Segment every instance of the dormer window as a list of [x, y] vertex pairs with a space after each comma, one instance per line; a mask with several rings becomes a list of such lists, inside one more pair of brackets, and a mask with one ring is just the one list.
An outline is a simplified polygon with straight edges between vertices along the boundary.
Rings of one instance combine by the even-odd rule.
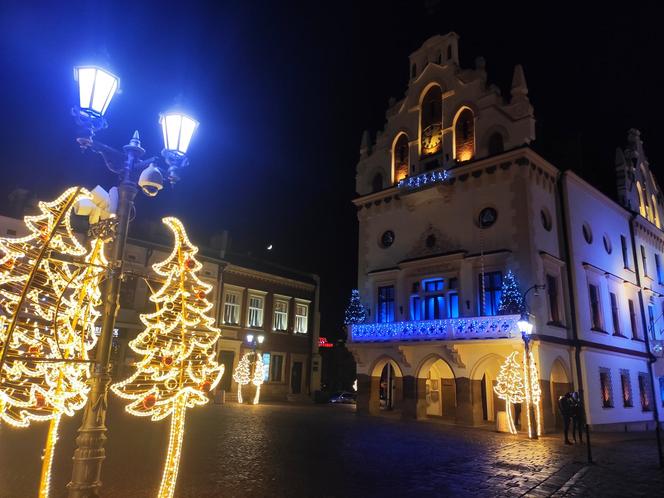
[[455, 158], [460, 162], [471, 160], [474, 156], [475, 152], [475, 141], [474, 118], [473, 112], [465, 106], [457, 115], [455, 122], [454, 131]]
[[408, 176], [409, 170], [409, 149], [408, 138], [406, 134], [401, 133], [398, 137], [394, 144], [393, 151], [393, 174], [394, 182], [396, 183]]

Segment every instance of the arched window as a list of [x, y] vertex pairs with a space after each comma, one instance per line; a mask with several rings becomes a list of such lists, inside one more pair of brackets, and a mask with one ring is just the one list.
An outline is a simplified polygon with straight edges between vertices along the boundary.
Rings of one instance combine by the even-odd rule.
[[660, 225], [659, 215], [658, 212], [656, 199], [654, 194], [652, 194], [651, 197], [651, 208], [653, 220], [654, 224], [659, 228], [661, 228]]
[[447, 48], [447, 60], [451, 60], [452, 58], [452, 47], [450, 44]]
[[495, 132], [489, 137], [488, 146], [488, 151], [489, 155], [494, 155], [502, 153], [504, 150], [504, 140], [502, 134], [499, 132]]
[[393, 177], [395, 183], [407, 177], [409, 172], [409, 149], [408, 138], [405, 133], [401, 133], [394, 143], [393, 150], [393, 170], [394, 172]]
[[457, 116], [454, 129], [455, 158], [461, 162], [467, 161], [473, 158], [475, 151], [475, 140], [474, 119], [473, 112], [468, 108], [464, 108]]
[[439, 153], [442, 149], [442, 89], [438, 86], [433, 86], [427, 92], [422, 100], [421, 109], [421, 150], [422, 156], [427, 156]]
[[440, 52], [439, 52], [437, 56], [437, 59], [436, 60], [438, 65], [440, 65], [442, 61], [442, 56]]
[[382, 190], [383, 186], [383, 175], [380, 173], [376, 173], [373, 178], [372, 181], [372, 189], [374, 192]]
[[639, 212], [644, 218], [646, 215], [646, 210], [644, 201], [643, 192], [641, 185], [639, 181], [637, 181], [636, 184], [639, 201]]

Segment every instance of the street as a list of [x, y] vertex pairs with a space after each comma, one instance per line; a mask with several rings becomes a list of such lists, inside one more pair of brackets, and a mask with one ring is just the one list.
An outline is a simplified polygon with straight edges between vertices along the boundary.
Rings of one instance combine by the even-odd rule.
[[[550, 496], [639, 496], [659, 494], [664, 484], [662, 473], [657, 470], [654, 435], [634, 433], [594, 435], [596, 466], [585, 466], [585, 446], [564, 447], [557, 436], [547, 436], [537, 442], [480, 429], [466, 429], [435, 422], [405, 422], [393, 417], [357, 417], [352, 406], [289, 405], [238, 405], [233, 403], [192, 409], [188, 415], [176, 497], [223, 496], [227, 497], [472, 496]], [[168, 420], [156, 423], [126, 415], [112, 398], [107, 458], [103, 471], [103, 495], [110, 497], [154, 497], [159, 484], [168, 432]], [[46, 424], [25, 430], [11, 429], [2, 425], [0, 455], [0, 495], [4, 498], [36, 496], [40, 464], [39, 455]], [[58, 443], [52, 497], [66, 496], [65, 486], [70, 476], [73, 435], [79, 421], [66, 420]]]

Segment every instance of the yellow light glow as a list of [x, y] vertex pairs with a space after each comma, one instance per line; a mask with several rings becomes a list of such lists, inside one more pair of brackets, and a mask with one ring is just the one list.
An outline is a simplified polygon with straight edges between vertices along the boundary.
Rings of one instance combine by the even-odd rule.
[[220, 336], [220, 330], [213, 325], [214, 319], [209, 313], [213, 305], [206, 297], [213, 287], [200, 280], [196, 275], [203, 266], [195, 257], [199, 250], [189, 241], [182, 223], [175, 218], [169, 217], [162, 220], [173, 232], [175, 240], [173, 250], [165, 260], [153, 265], [153, 270], [165, 280], [161, 287], [149, 297], [155, 304], [158, 311], [139, 316], [146, 328], [128, 345], [137, 353], [144, 357], [135, 364], [136, 372], [127, 379], [111, 386], [112, 391], [119, 396], [132, 402], [125, 407], [126, 411], [137, 416], [150, 416], [154, 422], [171, 415], [171, 425], [168, 450], [159, 493], [160, 498], [172, 497], [175, 490], [183, 436], [186, 409], [208, 403], [208, 393], [218, 384], [224, 371], [223, 365], [219, 365], [216, 360], [215, 346]]
[[496, 380], [496, 385], [493, 389], [500, 399], [504, 399], [506, 403], [506, 408], [508, 427], [512, 434], [517, 434], [516, 428], [511, 413], [511, 403], [522, 403], [524, 399], [524, 390], [523, 377], [521, 371], [521, 366], [516, 358], [518, 353], [514, 350], [507, 358], [501, 367]]
[[[91, 371], [87, 353], [95, 346], [94, 324], [99, 315], [100, 296], [99, 283], [105, 269], [102, 240], [94, 240], [89, 252], [75, 239], [70, 222], [71, 211], [77, 201], [91, 198], [90, 193], [82, 188], [70, 188], [54, 201], [39, 203], [40, 214], [23, 218], [29, 234], [19, 238], [0, 238], [0, 309], [3, 315], [0, 321], [0, 419], [15, 427], [28, 427], [32, 421], [51, 421], [45, 447], [39, 491], [40, 498], [48, 496], [52, 463], [60, 419], [63, 414], [70, 416], [85, 405], [89, 389], [87, 382]], [[81, 265], [74, 261], [87, 254]]]
[[243, 404], [242, 390], [242, 386], [252, 383], [257, 388], [251, 404], [258, 404], [260, 396], [260, 387], [263, 383], [264, 373], [264, 366], [260, 353], [246, 352], [239, 362], [233, 374], [233, 379], [238, 385], [238, 402]]

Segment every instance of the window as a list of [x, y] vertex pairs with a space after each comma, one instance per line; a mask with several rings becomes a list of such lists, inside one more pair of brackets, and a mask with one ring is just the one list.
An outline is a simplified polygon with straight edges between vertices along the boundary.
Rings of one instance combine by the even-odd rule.
[[603, 237], [603, 243], [605, 250], [608, 253], [606, 254], [611, 254], [612, 250], [612, 245], [610, 239], [606, 233]]
[[408, 176], [409, 168], [409, 150], [408, 135], [401, 133], [394, 144], [393, 153], [394, 181], [398, 182]]
[[459, 307], [458, 286], [458, 282], [457, 278], [451, 278], [449, 281], [448, 302], [449, 309], [448, 314], [448, 318], [459, 318]]
[[656, 271], [658, 284], [662, 285], [663, 283], [664, 285], [664, 280], [662, 275], [660, 258], [659, 254], [655, 254], [654, 257], [655, 257]]
[[287, 330], [288, 320], [288, 304], [286, 301], [276, 300], [274, 307], [274, 330], [283, 331]]
[[248, 319], [248, 326], [251, 327], [259, 328], [263, 326], [263, 298], [258, 296], [249, 296]]
[[447, 48], [447, 60], [453, 59], [452, 58], [452, 47], [450, 44]]
[[271, 354], [271, 363], [269, 367], [270, 376], [269, 379], [272, 382], [283, 382], [283, 374], [284, 356], [281, 354]]
[[662, 404], [663, 408], [664, 406], [664, 376], [659, 378], [660, 397]]
[[619, 317], [617, 298], [616, 294], [610, 291], [610, 299], [612, 319], [614, 335], [619, 336], [621, 335]]
[[235, 325], [239, 324], [240, 318], [240, 300], [241, 302], [240, 294], [235, 292], [229, 292], [227, 291], [225, 296], [224, 307], [224, 324], [231, 324]]
[[628, 305], [630, 318], [630, 322], [632, 337], [634, 339], [639, 339], [638, 333], [635, 308], [633, 299], [628, 299]]
[[378, 288], [378, 304], [377, 321], [385, 323], [394, 321], [394, 286], [384, 286]]
[[498, 271], [493, 272], [488, 272], [484, 274], [484, 279], [482, 279], [482, 275], [479, 276], [480, 296], [480, 314], [484, 316], [492, 316], [497, 315], [502, 292], [502, 272]]
[[633, 403], [631, 385], [629, 371], [630, 370], [622, 369], [620, 371], [622, 393], [623, 399], [623, 407], [633, 407]]
[[642, 267], [644, 276], [648, 276], [647, 265], [647, 261], [645, 248], [642, 244], [640, 247], [642, 262]]
[[372, 191], [376, 192], [382, 190], [383, 186], [383, 177], [381, 173], [376, 173], [373, 178], [372, 181]]
[[585, 241], [589, 244], [591, 244], [593, 239], [591, 227], [586, 223], [584, 223], [582, 227], [583, 236]]
[[498, 132], [494, 132], [489, 138], [488, 147], [488, 152], [490, 156], [502, 153], [504, 150], [504, 140], [502, 134]]
[[137, 278], [133, 276], [128, 275], [124, 275], [121, 284], [120, 300], [120, 304], [121, 308], [135, 309], [135, 296], [137, 284]]
[[15, 236], [17, 235], [17, 231], [13, 229], [6, 229], [6, 234], [10, 236]]
[[308, 329], [308, 305], [306, 304], [297, 303], [295, 309], [295, 333], [307, 333]]
[[411, 69], [411, 78], [415, 78], [417, 73], [417, 68], [416, 64], [412, 64]]
[[599, 297], [599, 289], [596, 285], [590, 284], [589, 285], [590, 304], [591, 310], [591, 328], [599, 331], [603, 331], [603, 326], [601, 316], [600, 304]]
[[548, 211], [549, 210], [543, 209], [540, 212], [541, 221], [543, 228], [547, 231], [551, 231], [552, 227], [552, 223], [551, 216]]
[[559, 299], [558, 290], [557, 279], [552, 275], [547, 274], [546, 278], [547, 284], [547, 291], [549, 304], [550, 314], [550, 319], [552, 323], [557, 324], [561, 324], [559, 305]]
[[655, 338], [654, 336], [655, 324], [654, 311], [654, 307], [651, 303], [650, 305], [649, 303], [648, 308], [649, 329], [648, 331], [652, 340], [656, 339]]
[[610, 369], [606, 368], [600, 368], [600, 390], [603, 408], [613, 408], [613, 395], [612, 391]]
[[641, 372], [638, 376], [638, 380], [639, 390], [641, 405], [643, 411], [651, 411], [652, 409], [650, 397], [650, 385], [649, 374]]
[[622, 254], [624, 267], [628, 269], [630, 268], [629, 261], [629, 254], [628, 254], [626, 238], [624, 235], [620, 235], [621, 242]]
[[421, 139], [421, 155], [424, 156], [434, 155], [442, 151], [442, 89], [437, 85], [430, 88], [422, 100], [420, 118], [421, 122], [420, 126], [421, 132], [420, 141]]
[[423, 281], [423, 288], [424, 292], [423, 296], [424, 302], [424, 319], [430, 320], [435, 319], [440, 319], [444, 317], [445, 307], [445, 300], [443, 291], [444, 287], [444, 280], [442, 279], [431, 279]]
[[474, 119], [473, 111], [465, 107], [457, 116], [454, 129], [455, 158], [460, 162], [471, 160], [474, 155], [475, 150], [474, 138], [475, 140]]

